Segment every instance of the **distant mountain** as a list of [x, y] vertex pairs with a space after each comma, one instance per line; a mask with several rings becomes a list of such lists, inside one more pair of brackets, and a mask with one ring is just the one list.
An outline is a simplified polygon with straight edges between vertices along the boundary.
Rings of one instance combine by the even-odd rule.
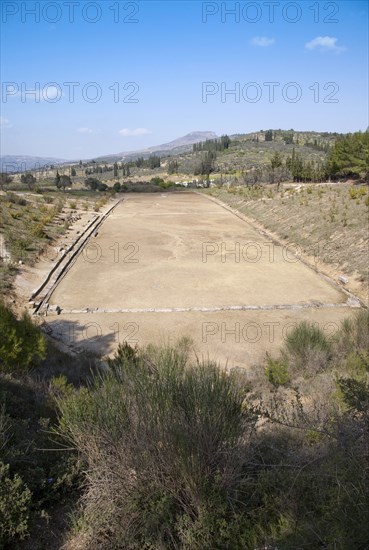
[[50, 165], [62, 164], [68, 161], [62, 159], [47, 157], [26, 156], [22, 155], [5, 155], [0, 157], [0, 172], [6, 172], [10, 173], [23, 172], [29, 170], [36, 170], [43, 167]]
[[211, 131], [194, 131], [182, 137], [176, 139], [172, 141], [159, 146], [152, 147], [147, 149], [147, 151], [154, 152], [161, 150], [171, 150], [182, 146], [186, 146], [203, 141], [207, 139], [214, 139], [218, 137], [217, 134]]
[[195, 131], [167, 143], [140, 150], [119, 153], [110, 155], [105, 155], [94, 159], [97, 161], [103, 161], [112, 162], [124, 160], [125, 161], [132, 160], [142, 156], [147, 157], [155, 153], [162, 156], [177, 154], [181, 154], [192, 150], [192, 144], [210, 139], [214, 139], [218, 137], [217, 134], [211, 131]]
[[[192, 151], [192, 144], [211, 139], [218, 138], [217, 134], [211, 131], [194, 131], [184, 136], [163, 144], [140, 150], [117, 153], [118, 154], [110, 154], [98, 157], [94, 157], [94, 160], [101, 162], [105, 161], [110, 163], [123, 160], [124, 161], [133, 160], [142, 156], [146, 158], [155, 153], [160, 156], [183, 154]], [[4, 155], [0, 157], [0, 172], [6, 172], [10, 173], [23, 172], [29, 170], [36, 170], [45, 166], [71, 163], [75, 161], [49, 157], [39, 157], [20, 155]]]

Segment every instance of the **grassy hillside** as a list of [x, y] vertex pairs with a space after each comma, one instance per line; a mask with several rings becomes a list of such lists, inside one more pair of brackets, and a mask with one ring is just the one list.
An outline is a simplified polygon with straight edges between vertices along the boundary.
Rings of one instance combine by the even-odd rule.
[[4, 294], [11, 289], [12, 282], [20, 262], [32, 266], [54, 241], [68, 230], [69, 226], [79, 204], [78, 199], [84, 204], [85, 209], [92, 208], [98, 209], [101, 199], [93, 196], [91, 192], [85, 191], [81, 194], [77, 192], [67, 193], [58, 192], [54, 186], [50, 189], [43, 190], [38, 186], [36, 192], [22, 191], [18, 189], [18, 183], [13, 183], [12, 188], [18, 192], [7, 191], [0, 196], [0, 234], [2, 248], [0, 262], [0, 294]]
[[[310, 132], [299, 132], [279, 130], [274, 130], [272, 141], [265, 141], [265, 131], [255, 133], [234, 135], [230, 136], [231, 142], [229, 149], [218, 154], [215, 164], [215, 172], [218, 180], [220, 173], [241, 177], [242, 172], [254, 167], [264, 168], [268, 166], [272, 157], [276, 152], [280, 153], [284, 160], [292, 154], [293, 148], [300, 154], [305, 161], [324, 162], [330, 147], [335, 141], [337, 134]], [[190, 152], [177, 157], [180, 173], [192, 174], [203, 154]]]

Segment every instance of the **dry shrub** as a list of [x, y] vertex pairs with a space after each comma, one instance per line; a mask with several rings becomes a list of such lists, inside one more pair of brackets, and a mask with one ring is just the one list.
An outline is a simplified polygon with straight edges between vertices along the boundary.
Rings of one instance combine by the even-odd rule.
[[165, 548], [170, 547], [201, 548], [214, 544], [218, 521], [225, 522], [223, 541], [252, 536], [244, 525], [249, 521], [246, 514], [241, 520], [237, 513], [244, 488], [240, 480], [252, 453], [247, 444], [255, 422], [253, 412], [245, 410], [243, 393], [233, 379], [212, 363], [191, 365], [188, 360], [187, 345], [182, 343], [173, 348], [155, 348], [139, 353], [128, 346], [120, 347], [115, 359], [109, 361], [109, 370], [105, 375], [97, 377], [90, 388], [60, 400], [62, 434], [80, 451], [86, 461], [87, 489], [84, 496], [85, 518], [93, 533], [94, 542], [101, 546], [121, 548]]
[[318, 326], [303, 321], [287, 336], [282, 352], [292, 369], [306, 376], [314, 375], [324, 370], [327, 366], [332, 354], [331, 345], [323, 331]]

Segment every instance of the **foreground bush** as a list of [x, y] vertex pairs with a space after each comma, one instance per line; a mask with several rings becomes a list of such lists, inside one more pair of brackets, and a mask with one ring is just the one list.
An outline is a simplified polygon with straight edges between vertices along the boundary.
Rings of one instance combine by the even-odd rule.
[[180, 345], [176, 348], [150, 349], [148, 353], [138, 354], [128, 347], [120, 348], [116, 358], [109, 363], [110, 369], [106, 375], [95, 380], [91, 387], [60, 401], [62, 432], [84, 456], [87, 466], [88, 488], [84, 498], [85, 508], [85, 519], [92, 530], [95, 544], [109, 548], [205, 548], [248, 547], [256, 541], [250, 516], [245, 513], [244, 497], [251, 498], [252, 492], [247, 494], [247, 469], [254, 453], [248, 443], [255, 421], [254, 415], [245, 409], [243, 394], [232, 379], [212, 364], [189, 364], [185, 346]]
[[369, 310], [362, 309], [354, 317], [345, 319], [342, 324], [337, 343], [338, 351], [341, 353], [354, 352], [365, 353], [369, 351]]
[[0, 462], [0, 547], [16, 538], [23, 538], [27, 533], [28, 529], [29, 509], [31, 501], [31, 492], [16, 473], [12, 478], [9, 473], [9, 465]]
[[0, 372], [19, 373], [25, 372], [32, 364], [36, 364], [41, 360], [45, 358], [46, 352], [46, 343], [42, 334], [39, 330], [32, 322], [26, 311], [19, 322], [12, 313], [0, 300]]
[[287, 384], [290, 380], [290, 376], [288, 372], [288, 367], [280, 361], [272, 359], [269, 355], [267, 358], [267, 363], [265, 371], [266, 377], [270, 383], [276, 386], [283, 385]]
[[326, 367], [331, 356], [331, 345], [324, 333], [318, 326], [306, 322], [302, 322], [296, 326], [286, 338], [285, 344], [283, 352], [288, 361], [291, 366], [303, 374], [308, 376], [320, 372]]
[[[253, 387], [227, 374], [211, 363], [191, 363], [185, 341], [172, 348], [149, 347], [141, 352], [122, 345], [104, 375], [97, 376], [89, 387], [67, 393], [58, 400], [61, 415], [59, 432], [84, 460], [85, 484], [80, 521], [90, 549], [115, 549], [253, 550], [266, 547], [294, 550], [298, 548], [344, 550], [351, 548], [366, 550], [369, 546], [369, 387], [367, 377], [369, 370], [365, 357], [367, 311], [344, 323], [336, 342], [330, 343], [314, 326], [301, 323], [283, 348], [284, 360], [269, 357], [265, 373], [270, 383], [269, 401], [262, 402], [256, 416], [252, 404]], [[295, 387], [296, 375], [301, 381], [301, 372], [315, 373], [314, 379], [302, 380], [307, 388], [330, 377], [330, 392], [315, 406], [313, 394], [302, 395]], [[353, 354], [361, 360], [359, 378], [350, 378], [345, 364]]]
[[[51, 431], [57, 420], [56, 408], [53, 397], [55, 391], [68, 391], [69, 387], [64, 384], [58, 379], [49, 383], [46, 379], [42, 379], [43, 372], [42, 368], [20, 377], [0, 373], [0, 549], [6, 540], [9, 549], [18, 548], [18, 539], [23, 536], [36, 537], [32, 547], [39, 549], [58, 548], [54, 545], [50, 546], [50, 532], [58, 529], [53, 520], [57, 512], [59, 516], [65, 502], [71, 507], [79, 497], [78, 457], [70, 452], [60, 452], [60, 443], [56, 440]], [[43, 528], [49, 544], [43, 544], [39, 537]]]

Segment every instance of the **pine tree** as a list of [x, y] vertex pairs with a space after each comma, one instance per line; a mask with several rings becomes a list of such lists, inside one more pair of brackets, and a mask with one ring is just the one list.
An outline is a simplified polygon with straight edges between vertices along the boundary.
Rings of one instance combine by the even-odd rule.
[[282, 166], [283, 162], [283, 160], [280, 154], [276, 151], [273, 156], [270, 162], [271, 172], [270, 170], [271, 176], [271, 183], [274, 183], [275, 179], [275, 171]]
[[57, 188], [60, 188], [60, 175], [58, 171], [58, 169], [56, 175], [55, 180], [55, 184]]
[[360, 178], [369, 183], [369, 133], [357, 132], [353, 134], [349, 134], [342, 138], [337, 140], [329, 155], [328, 166], [329, 174], [334, 178], [340, 177], [349, 178]]
[[265, 133], [265, 141], [273, 141], [273, 131], [271, 130], [267, 130]]

